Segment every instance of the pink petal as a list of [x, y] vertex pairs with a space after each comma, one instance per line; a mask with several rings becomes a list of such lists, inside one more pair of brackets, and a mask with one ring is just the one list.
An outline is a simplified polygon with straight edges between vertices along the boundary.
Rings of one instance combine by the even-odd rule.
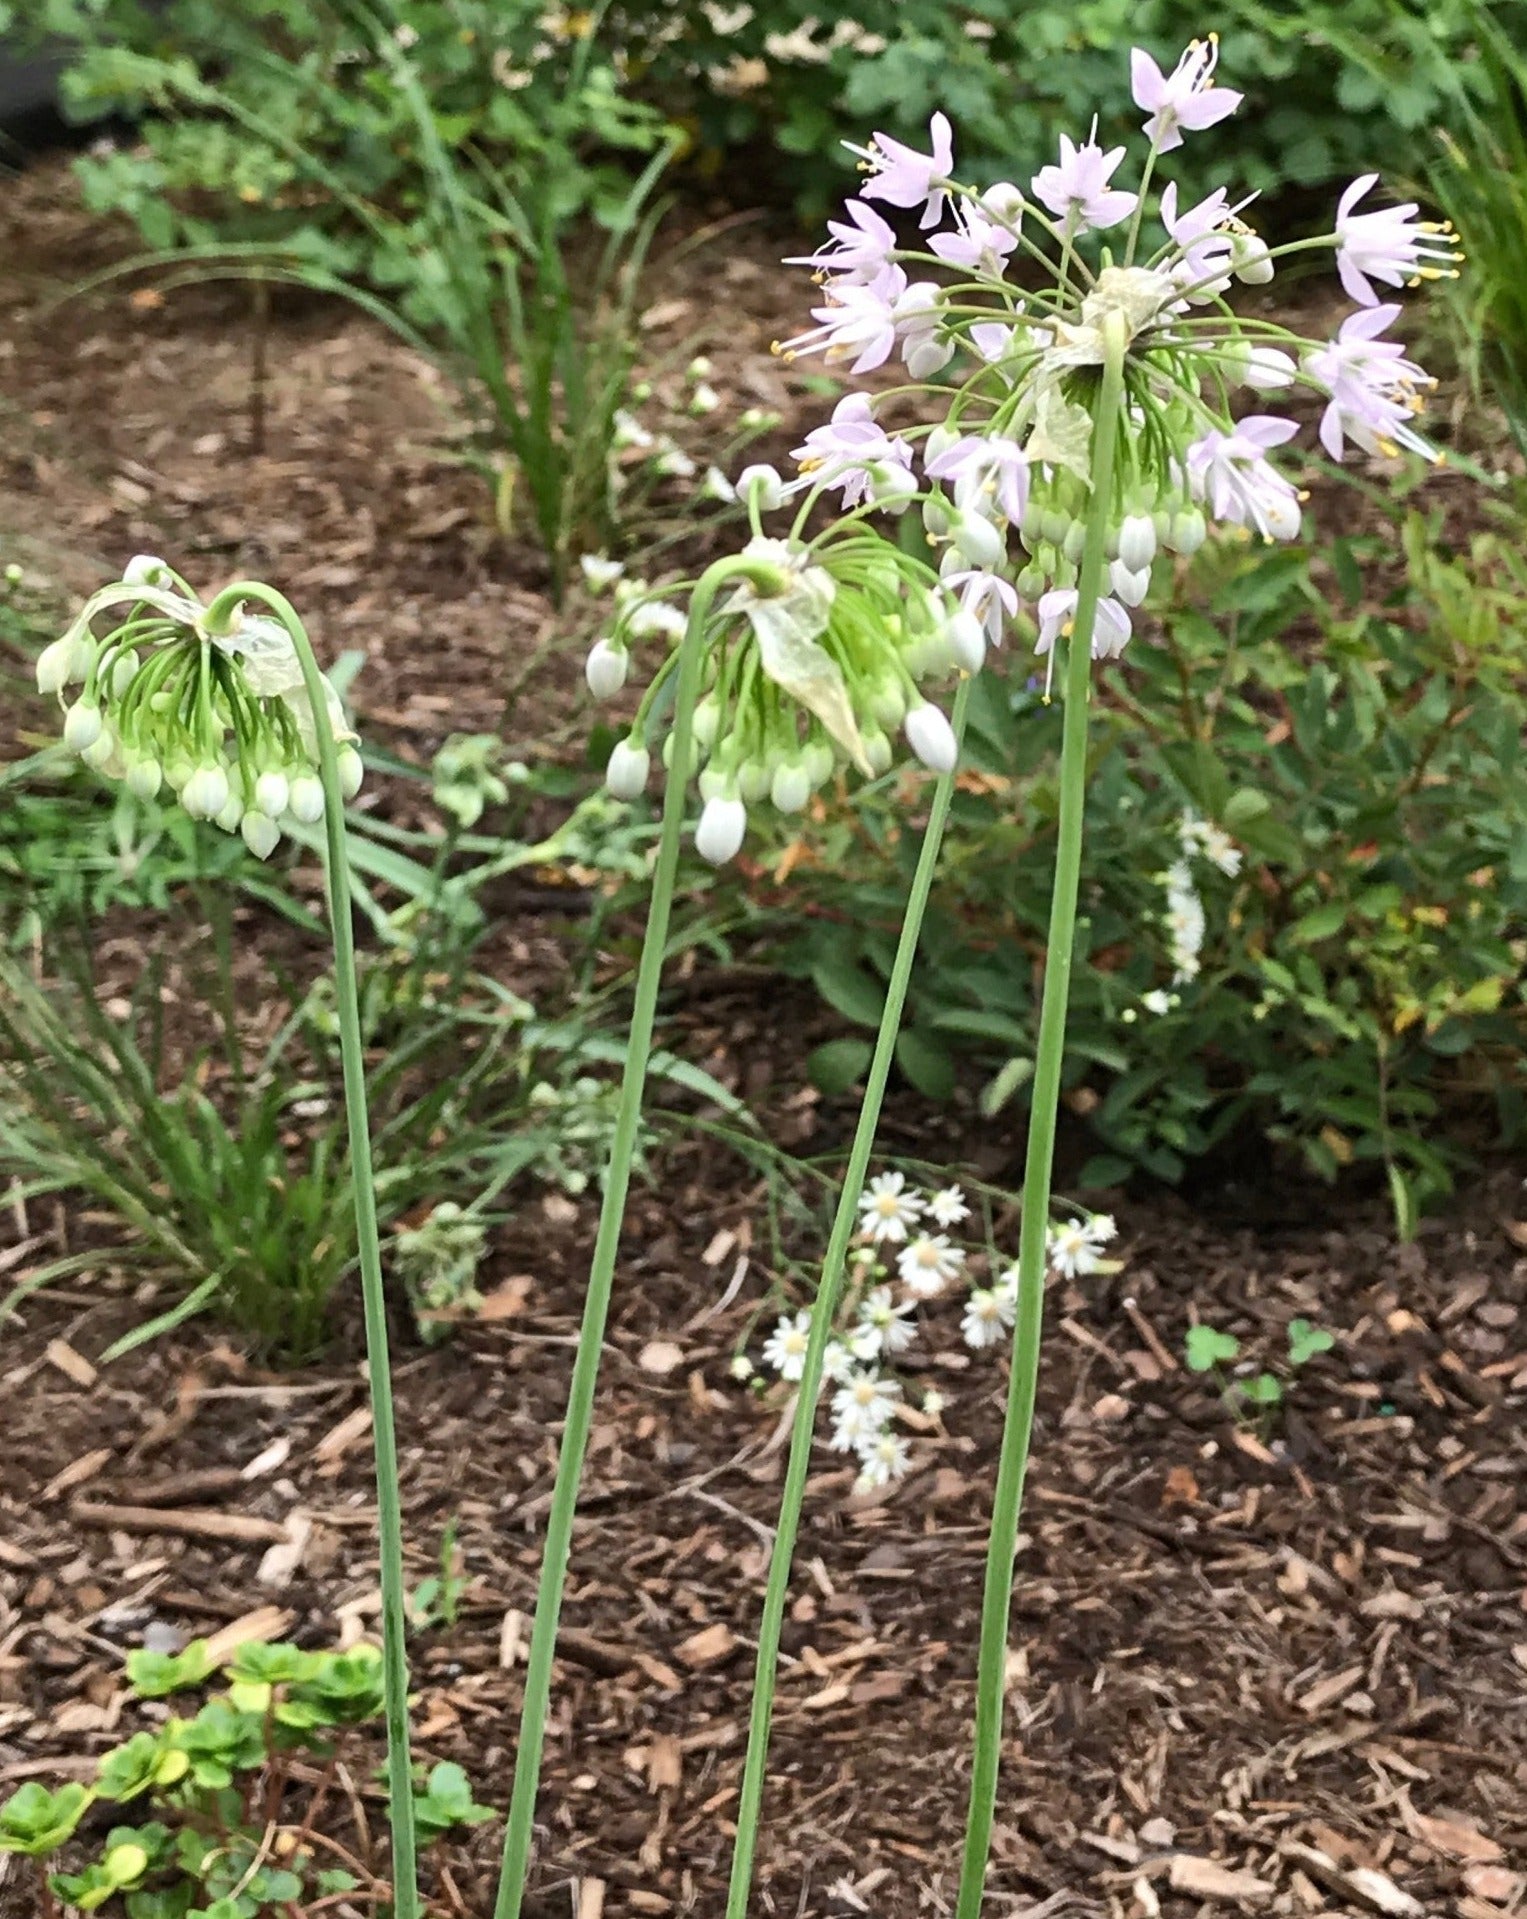
[[1344, 342], [1351, 340], [1372, 340], [1381, 334], [1400, 316], [1402, 309], [1399, 304], [1384, 304], [1365, 309], [1351, 315], [1344, 321], [1338, 337]]
[[1333, 401], [1325, 410], [1320, 424], [1319, 435], [1323, 447], [1330, 457], [1339, 462], [1343, 456], [1345, 443], [1342, 429], [1340, 409]]
[[1216, 88], [1183, 102], [1178, 115], [1180, 125], [1190, 131], [1201, 130], [1219, 123], [1233, 113], [1242, 102], [1244, 95], [1231, 89]]
[[1364, 307], [1373, 307], [1379, 305], [1378, 298], [1368, 280], [1345, 253], [1338, 251], [1337, 256], [1338, 272], [1344, 288], [1348, 295]]
[[952, 129], [949, 118], [940, 110], [933, 115], [930, 125], [932, 140], [932, 159], [936, 172], [947, 175], [952, 165]]
[[1338, 204], [1337, 215], [1338, 222], [1347, 219], [1356, 203], [1375, 185], [1379, 177], [1378, 173], [1369, 173], [1358, 178], [1344, 191]]
[[1165, 78], [1156, 60], [1143, 49], [1133, 48], [1131, 52], [1131, 70], [1132, 94], [1135, 102], [1143, 111], [1154, 112], [1162, 106], [1166, 93]]

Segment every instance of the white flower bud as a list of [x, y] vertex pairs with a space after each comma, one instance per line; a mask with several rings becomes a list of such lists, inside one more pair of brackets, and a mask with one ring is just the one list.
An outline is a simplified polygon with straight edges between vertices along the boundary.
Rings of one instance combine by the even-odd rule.
[[943, 539], [948, 533], [952, 523], [950, 509], [947, 502], [935, 496], [924, 499], [922, 510], [922, 519], [925, 531], [934, 539]]
[[1202, 547], [1207, 537], [1207, 526], [1203, 513], [1195, 509], [1187, 509], [1174, 515], [1171, 522], [1170, 543], [1176, 552], [1189, 558]]
[[1061, 554], [1074, 565], [1079, 565], [1086, 547], [1086, 527], [1082, 521], [1078, 520], [1072, 522], [1061, 545]]
[[600, 556], [585, 555], [580, 558], [580, 568], [586, 585], [591, 593], [601, 593], [623, 577], [625, 570], [623, 563]]
[[118, 758], [119, 742], [113, 728], [107, 723], [92, 742], [80, 751], [80, 759], [95, 771], [106, 774], [111, 771], [113, 761]]
[[739, 852], [746, 830], [747, 810], [740, 798], [717, 796], [707, 799], [696, 830], [695, 845], [700, 856], [713, 865], [725, 864]]
[[1010, 181], [998, 181], [978, 195], [978, 204], [997, 221], [1015, 228], [1019, 226], [1025, 205], [1025, 197], [1021, 188]]
[[987, 644], [986, 630], [981, 620], [966, 608], [960, 607], [952, 614], [944, 627], [944, 636], [951, 654], [957, 666], [966, 673], [973, 674], [980, 670], [984, 661]]
[[321, 781], [310, 773], [301, 773], [291, 779], [289, 785], [288, 811], [293, 819], [303, 824], [315, 824], [322, 819], [325, 809], [325, 797]]
[[86, 678], [94, 657], [94, 646], [87, 635], [66, 635], [48, 645], [39, 656], [35, 666], [38, 691], [45, 696], [58, 695], [68, 683]]
[[114, 698], [121, 698], [128, 690], [140, 667], [139, 657], [135, 651], [129, 650], [117, 654], [112, 663], [110, 674], [110, 689]]
[[360, 754], [355, 747], [347, 743], [339, 747], [337, 755], [337, 768], [340, 791], [346, 801], [354, 799], [360, 790], [364, 779], [364, 765]]
[[1002, 558], [1005, 548], [1002, 536], [991, 522], [978, 515], [965, 514], [954, 523], [952, 537], [954, 545], [971, 566], [978, 568], [990, 568], [996, 566]]
[[917, 477], [899, 463], [887, 463], [874, 469], [870, 483], [870, 494], [875, 503], [884, 510], [893, 514], [902, 513], [919, 490]]
[[730, 789], [733, 783], [731, 774], [721, 766], [709, 765], [699, 773], [697, 784], [702, 801], [708, 801], [713, 798], [724, 796]]
[[618, 646], [607, 638], [599, 638], [591, 649], [586, 662], [585, 671], [586, 680], [594, 697], [601, 700], [613, 698], [625, 685], [629, 668], [629, 656], [624, 646]]
[[1122, 558], [1113, 562], [1109, 570], [1110, 585], [1113, 595], [1127, 607], [1137, 607], [1142, 604], [1149, 591], [1151, 574], [1149, 565], [1137, 570], [1129, 569]]
[[285, 773], [278, 770], [268, 770], [257, 777], [254, 789], [253, 803], [255, 810], [273, 821], [277, 820], [287, 811], [290, 794], [289, 782]]
[[158, 761], [152, 757], [146, 756], [133, 761], [128, 767], [125, 776], [125, 782], [128, 789], [138, 800], [145, 802], [151, 801], [158, 795], [162, 782], [162, 772]]
[[649, 752], [639, 741], [632, 737], [617, 742], [611, 752], [605, 772], [605, 784], [609, 792], [618, 799], [629, 801], [638, 798], [646, 787], [650, 774], [651, 760]]
[[140, 554], [132, 558], [124, 569], [122, 577], [123, 583], [130, 586], [150, 585], [155, 586], [170, 584], [170, 570], [165, 562], [156, 556]]
[[764, 762], [755, 758], [749, 758], [742, 763], [737, 772], [737, 785], [740, 796], [746, 804], [755, 805], [762, 803], [769, 797], [772, 781], [772, 769]]
[[24, 577], [23, 569], [19, 563], [12, 562], [6, 566], [4, 573], [4, 579], [7, 585], [13, 587], [19, 585]]
[[65, 716], [63, 731], [63, 743], [72, 751], [82, 754], [100, 738], [103, 726], [101, 711], [97, 705], [82, 699], [70, 707]]
[[237, 791], [230, 791], [228, 799], [215, 816], [215, 822], [222, 830], [231, 834], [239, 829], [245, 810], [242, 794]]
[[180, 801], [185, 811], [194, 818], [212, 820], [227, 806], [230, 797], [229, 782], [223, 768], [216, 764], [206, 764], [197, 767], [186, 781], [180, 793]]
[[920, 761], [934, 772], [946, 773], [952, 770], [958, 758], [958, 746], [952, 727], [941, 709], [929, 702], [924, 702], [911, 708], [906, 716], [904, 730], [909, 746]]
[[694, 415], [703, 417], [715, 411], [720, 406], [720, 396], [712, 386], [703, 382], [695, 387], [690, 398], [688, 410]]
[[1125, 568], [1133, 574], [1148, 569], [1155, 557], [1158, 544], [1156, 530], [1151, 518], [1143, 514], [1131, 514], [1124, 519], [1118, 530], [1118, 558]]
[[[662, 764], [670, 774], [675, 773], [675, 748], [676, 736], [671, 730], [664, 738], [661, 754]], [[692, 735], [686, 765], [679, 773], [679, 778], [692, 778], [699, 763], [700, 749]]]
[[1229, 233], [1231, 266], [1236, 278], [1245, 284], [1259, 285], [1269, 283], [1274, 276], [1274, 264], [1264, 241], [1252, 231], [1239, 232], [1232, 228]]
[[887, 730], [893, 730], [900, 725], [907, 712], [907, 694], [901, 684], [893, 678], [888, 678], [873, 687], [869, 702], [870, 709], [879, 725]]
[[914, 380], [927, 379], [947, 365], [953, 357], [955, 348], [952, 340], [932, 333], [918, 335], [907, 343], [903, 357], [908, 372]]
[[1037, 601], [1047, 589], [1050, 576], [1046, 566], [1036, 560], [1020, 571], [1014, 583], [1016, 591], [1023, 600]]
[[893, 763], [894, 755], [890, 740], [878, 726], [871, 726], [862, 730], [862, 737], [866, 758], [873, 776], [878, 777], [887, 772]]
[[755, 463], [744, 467], [736, 482], [736, 496], [745, 502], [755, 503], [760, 512], [777, 511], [785, 502], [787, 495], [785, 483], [775, 467], [767, 463]]
[[246, 847], [257, 859], [266, 860], [275, 849], [281, 836], [279, 827], [274, 819], [262, 811], [251, 810], [244, 813], [239, 823], [239, 828]]
[[783, 762], [776, 769], [773, 776], [770, 795], [773, 805], [779, 812], [789, 814], [800, 812], [807, 805], [812, 789], [812, 781], [806, 765], [803, 761]]
[[802, 761], [814, 791], [832, 778], [836, 764], [836, 757], [831, 746], [824, 740], [818, 738], [808, 742], [802, 754]]

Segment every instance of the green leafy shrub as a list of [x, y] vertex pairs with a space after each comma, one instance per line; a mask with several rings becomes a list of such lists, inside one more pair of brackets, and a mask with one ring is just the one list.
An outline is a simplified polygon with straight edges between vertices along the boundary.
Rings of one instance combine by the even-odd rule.
[[[1100, 1142], [1086, 1181], [1107, 1184], [1139, 1167], [1167, 1181], [1245, 1127], [1294, 1150], [1323, 1177], [1371, 1161], [1387, 1168], [1402, 1226], [1469, 1154], [1465, 1116], [1490, 1115], [1507, 1139], [1523, 1131], [1527, 940], [1527, 567], [1511, 534], [1480, 533], [1461, 555], [1438, 551], [1415, 516], [1403, 530], [1409, 576], [1379, 605], [1364, 599], [1364, 571], [1383, 543], [1366, 535], [1333, 543], [1329, 578], [1307, 551], [1222, 547], [1200, 560], [1195, 598], [1103, 678], [1088, 802], [1086, 860], [1067, 1068], [1071, 1101]], [[904, 1074], [934, 1097], [953, 1089], [957, 1049], [984, 1062], [988, 1114], [1022, 1096], [1030, 1071], [1055, 805], [1055, 738], [1015, 634], [1009, 679], [987, 672], [975, 683], [968, 760], [898, 1056]], [[792, 899], [808, 909], [780, 929], [778, 953], [855, 1028], [878, 1020], [910, 850], [884, 786], [789, 847]], [[840, 1088], [863, 1067], [832, 1058]]]
[[1450, 286], [1448, 342], [1462, 342], [1464, 363], [1476, 396], [1499, 404], [1519, 447], [1527, 448], [1527, 284], [1520, 267], [1527, 250], [1527, 41], [1507, 31], [1501, 19], [1480, 10], [1477, 58], [1468, 71], [1474, 87], [1459, 86], [1441, 135], [1441, 150], [1426, 170], [1432, 195], [1460, 232], [1469, 270]]
[[[63, 83], [64, 106], [83, 123], [114, 113], [140, 121], [134, 146], [81, 157], [78, 170], [91, 205], [129, 214], [156, 249], [238, 239], [296, 241], [324, 255], [334, 267], [381, 280], [394, 243], [355, 224], [343, 194], [388, 208], [403, 224], [427, 211], [430, 193], [413, 105], [399, 94], [383, 41], [407, 55], [429, 96], [434, 130], [452, 148], [474, 144], [498, 155], [514, 192], [549, 197], [563, 219], [587, 209], [600, 219], [616, 213], [630, 185], [617, 156], [653, 153], [665, 137], [662, 115], [628, 96], [615, 60], [592, 37], [593, 13], [557, 20], [539, 0], [252, 0], [231, 9], [215, 0], [36, 0], [22, 24], [75, 50]], [[198, 92], [213, 83], [231, 113]], [[338, 196], [323, 183], [325, 173], [343, 187]]]
[[[919, 140], [934, 109], [955, 121], [965, 162], [1022, 182], [1053, 157], [1060, 131], [1079, 138], [1097, 108], [1105, 147], [1139, 124], [1120, 51], [1135, 41], [1170, 61], [1207, 26], [1202, 7], [1181, 0], [865, 0], [848, 14], [813, 0], [625, 0], [616, 2], [611, 30], [638, 58], [642, 85], [667, 104], [685, 103], [702, 145], [718, 154], [763, 135], [787, 153], [787, 178], [815, 210], [839, 196], [850, 161], [837, 146], [842, 137], [861, 142], [871, 126]], [[1180, 174], [1207, 189], [1221, 182], [1233, 152], [1235, 178], [1256, 189], [1322, 186], [1406, 154], [1420, 158], [1472, 31], [1472, 0], [1226, 0], [1215, 12], [1227, 71], [1257, 105], [1223, 132], [1198, 135]]]
[[[348, 1652], [311, 1653], [292, 1645], [250, 1642], [218, 1661], [203, 1640], [174, 1657], [146, 1650], [128, 1655], [127, 1679], [140, 1699], [159, 1701], [223, 1680], [192, 1716], [169, 1715], [100, 1758], [92, 1785], [68, 1784], [54, 1792], [31, 1780], [0, 1807], [0, 1852], [14, 1852], [48, 1867], [47, 1890], [68, 1906], [88, 1913], [116, 1900], [129, 1919], [243, 1919], [353, 1892], [369, 1903], [385, 1888], [362, 1879], [365, 1863], [343, 1846], [331, 1848], [319, 1818], [348, 1734], [381, 1718], [383, 1704], [381, 1654], [365, 1643]], [[425, 1844], [494, 1816], [476, 1802], [461, 1767], [442, 1761], [415, 1793], [416, 1826]], [[129, 1807], [141, 1822], [113, 1824], [103, 1833], [84, 1830], [85, 1816], [97, 1807]], [[299, 1762], [315, 1760], [327, 1769], [315, 1774]]]

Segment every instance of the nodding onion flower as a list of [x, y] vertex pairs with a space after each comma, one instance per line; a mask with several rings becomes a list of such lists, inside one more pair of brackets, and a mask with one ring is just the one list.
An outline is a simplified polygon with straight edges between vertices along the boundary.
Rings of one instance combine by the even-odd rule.
[[[142, 555], [129, 562], [121, 580], [93, 594], [64, 635], [44, 649], [35, 666], [39, 690], [61, 702], [63, 742], [90, 766], [147, 800], [168, 787], [188, 814], [241, 834], [248, 848], [263, 860], [277, 847], [284, 822], [315, 823], [325, 811], [316, 730], [295, 647], [285, 625], [271, 614], [243, 610], [209, 632], [208, 608], [162, 560]], [[337, 742], [341, 789], [349, 799], [361, 786], [362, 763], [336, 693], [325, 679], [329, 722]], [[103, 637], [97, 631], [109, 614], [112, 624]]]
[[[1162, 554], [1191, 555], [1216, 523], [1273, 542], [1298, 534], [1303, 496], [1274, 458], [1299, 426], [1260, 409], [1262, 397], [1307, 387], [1327, 402], [1319, 438], [1326, 453], [1440, 457], [1415, 426], [1432, 381], [1386, 333], [1401, 310], [1380, 302], [1371, 282], [1413, 285], [1454, 271], [1460, 256], [1450, 227], [1418, 219], [1414, 204], [1360, 211], [1377, 178], [1365, 175], [1342, 195], [1333, 229], [1320, 237], [1269, 248], [1223, 186], [1188, 208], [1158, 165], [1189, 136], [1232, 115], [1243, 96], [1217, 82], [1217, 36], [1193, 42], [1169, 73], [1145, 50], [1134, 50], [1131, 82], [1149, 143], [1134, 182], [1119, 179], [1127, 150], [1062, 137], [1058, 157], [1023, 187], [1007, 181], [980, 191], [957, 180], [949, 120], [935, 114], [926, 154], [879, 133], [859, 153], [864, 180], [822, 248], [804, 259], [820, 287], [813, 328], [775, 347], [787, 362], [812, 353], [865, 373], [899, 356], [910, 378], [895, 390], [896, 421], [921, 410], [925, 424], [890, 426], [888, 409], [865, 393], [850, 393], [795, 452], [800, 478], [777, 490], [836, 494], [860, 519], [919, 506], [943, 576], [982, 625], [982, 644], [997, 641], [1022, 600], [1035, 609], [1041, 652], [1069, 629], [1087, 514], [1099, 487], [1109, 494], [1109, 576], [1096, 654], [1118, 656]], [[1342, 283], [1360, 307], [1329, 342], [1306, 339], [1269, 317], [1240, 317], [1225, 299], [1236, 281], [1265, 286], [1281, 256], [1322, 247], [1333, 250]], [[1127, 343], [1124, 421], [1109, 472], [1096, 473], [1091, 455], [1107, 333], [1121, 327]], [[880, 206], [917, 220], [905, 245]]]

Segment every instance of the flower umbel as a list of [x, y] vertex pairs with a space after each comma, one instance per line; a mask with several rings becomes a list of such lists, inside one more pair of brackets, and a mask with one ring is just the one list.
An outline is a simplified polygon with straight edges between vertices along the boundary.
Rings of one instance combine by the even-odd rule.
[[[294, 642], [279, 618], [241, 606], [217, 622], [183, 579], [158, 558], [140, 555], [128, 564], [121, 580], [92, 595], [66, 633], [42, 652], [37, 663], [38, 690], [65, 703], [66, 689], [79, 684], [79, 694], [64, 710], [63, 742], [103, 776], [121, 780], [138, 798], [151, 799], [164, 787], [176, 793], [185, 812], [240, 834], [251, 851], [264, 860], [276, 848], [285, 822], [311, 823], [325, 810], [315, 724]], [[358, 792], [364, 769], [337, 695], [325, 679], [328, 720], [339, 747], [339, 780], [346, 799]], [[95, 630], [108, 614], [113, 623], [103, 638]]]

